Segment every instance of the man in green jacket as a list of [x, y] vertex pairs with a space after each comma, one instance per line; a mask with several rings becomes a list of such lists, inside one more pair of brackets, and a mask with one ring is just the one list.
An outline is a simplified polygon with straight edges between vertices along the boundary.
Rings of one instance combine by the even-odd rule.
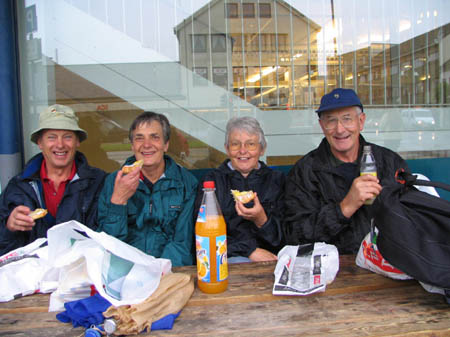
[[193, 265], [192, 247], [194, 235], [193, 210], [197, 184], [196, 178], [186, 169], [178, 165], [166, 153], [169, 147], [170, 129], [170, 123], [164, 115], [152, 112], [144, 112], [135, 119], [130, 128], [129, 135], [134, 155], [126, 160], [125, 166], [132, 164], [137, 160], [142, 161], [142, 169], [139, 165], [129, 173], [125, 173], [123, 169], [113, 173], [107, 177], [99, 199], [98, 212], [99, 230], [112, 235], [154, 257], [171, 259], [173, 266]]

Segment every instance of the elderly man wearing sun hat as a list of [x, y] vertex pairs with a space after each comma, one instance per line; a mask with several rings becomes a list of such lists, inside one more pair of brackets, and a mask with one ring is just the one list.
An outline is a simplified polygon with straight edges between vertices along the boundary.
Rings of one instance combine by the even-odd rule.
[[[31, 141], [38, 145], [41, 152], [29, 160], [22, 173], [12, 178], [1, 195], [0, 204], [0, 256], [12, 250], [32, 242], [37, 238], [46, 237], [47, 230], [54, 225], [71, 220], [76, 220], [92, 228], [96, 229], [97, 201], [106, 173], [99, 169], [89, 166], [84, 155], [76, 150], [87, 137], [87, 133], [78, 126], [78, 118], [70, 107], [54, 104], [40, 113], [39, 126], [31, 135]], [[33, 219], [29, 213], [39, 208], [47, 210], [47, 214], [43, 218]]]
[[[356, 253], [364, 237], [370, 230], [370, 206], [364, 206], [365, 201], [378, 195], [385, 184], [394, 183], [396, 170], [402, 168], [407, 169], [407, 164], [399, 155], [386, 148], [368, 143], [361, 135], [366, 118], [361, 101], [355, 92], [351, 89], [337, 88], [322, 97], [320, 106], [317, 110], [319, 121], [324, 137], [318, 148], [307, 154], [296, 163], [289, 173], [285, 195], [286, 207], [284, 227], [288, 244], [323, 242], [336, 245], [340, 254]], [[377, 177], [369, 175], [360, 176], [360, 160], [365, 145], [370, 145], [377, 165]]]

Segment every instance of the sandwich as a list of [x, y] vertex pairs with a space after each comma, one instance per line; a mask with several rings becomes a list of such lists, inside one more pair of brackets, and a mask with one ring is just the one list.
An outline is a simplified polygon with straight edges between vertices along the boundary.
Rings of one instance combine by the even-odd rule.
[[231, 190], [231, 192], [235, 200], [235, 201], [239, 201], [243, 203], [244, 204], [249, 202], [254, 199], [255, 195], [254, 195], [253, 191], [245, 191]]
[[33, 218], [33, 220], [36, 220], [43, 217], [48, 213], [47, 209], [38, 208], [28, 214], [29, 216]]
[[125, 174], [127, 174], [133, 171], [134, 169], [139, 167], [139, 169], [142, 168], [143, 164], [143, 160], [138, 160], [133, 163], [134, 164], [128, 165], [124, 165], [122, 168], [122, 172]]

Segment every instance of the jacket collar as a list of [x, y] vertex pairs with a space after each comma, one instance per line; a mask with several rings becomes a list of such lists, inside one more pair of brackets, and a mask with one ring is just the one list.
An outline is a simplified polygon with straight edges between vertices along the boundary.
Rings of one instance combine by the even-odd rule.
[[[219, 166], [218, 170], [225, 174], [230, 175], [240, 176], [240, 177], [244, 178], [240, 172], [236, 170], [234, 170], [230, 168], [230, 164], [231, 160], [227, 159]], [[260, 175], [264, 173], [268, 167], [267, 166], [264, 162], [260, 161], [258, 161], [260, 166], [258, 169], [254, 169], [248, 174], [247, 178], [248, 178], [252, 176], [256, 176]]]

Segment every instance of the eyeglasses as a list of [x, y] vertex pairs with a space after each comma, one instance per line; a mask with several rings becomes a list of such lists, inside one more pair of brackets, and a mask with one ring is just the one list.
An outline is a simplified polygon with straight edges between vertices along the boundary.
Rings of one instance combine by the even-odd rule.
[[359, 113], [355, 116], [345, 115], [339, 118], [337, 117], [329, 117], [319, 118], [322, 122], [325, 129], [330, 130], [334, 129], [338, 126], [338, 122], [339, 122], [346, 128], [351, 128], [355, 126], [356, 121], [359, 116]]
[[[247, 142], [246, 141], [243, 145], [246, 150], [251, 151], [257, 150], [259, 143], [251, 141]], [[241, 149], [242, 145], [243, 144], [239, 141], [231, 141], [229, 144], [229, 149], [232, 151], [237, 151]]]

